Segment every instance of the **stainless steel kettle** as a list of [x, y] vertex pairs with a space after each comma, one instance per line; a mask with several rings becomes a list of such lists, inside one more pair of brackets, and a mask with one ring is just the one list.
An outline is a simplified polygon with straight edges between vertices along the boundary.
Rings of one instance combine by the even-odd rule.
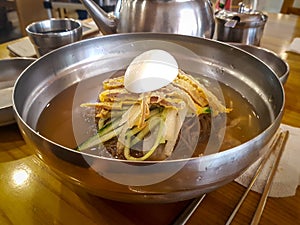
[[102, 9], [92, 0], [81, 0], [91, 17], [93, 18], [99, 29], [104, 34], [122, 33], [139, 32], [157, 32], [174, 33], [209, 38], [213, 37], [215, 26], [214, 14], [212, 4], [209, 0], [118, 0], [114, 12], [107, 13]]

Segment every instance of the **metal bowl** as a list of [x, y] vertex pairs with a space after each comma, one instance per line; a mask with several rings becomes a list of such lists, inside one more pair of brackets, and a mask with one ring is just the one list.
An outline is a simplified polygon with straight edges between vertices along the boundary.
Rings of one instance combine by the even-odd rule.
[[279, 78], [282, 83], [285, 84], [288, 78], [289, 74], [289, 67], [288, 63], [281, 58], [275, 53], [272, 51], [265, 48], [260, 47], [252, 45], [248, 45], [239, 43], [231, 43], [231, 44], [248, 52], [259, 58], [261, 60], [272, 69]]
[[[36, 150], [37, 156], [56, 172], [64, 182], [69, 181], [81, 187], [91, 194], [110, 199], [127, 202], [174, 202], [193, 198], [213, 190], [234, 180], [261, 156], [266, 150], [267, 145], [278, 128], [282, 118], [284, 102], [284, 91], [281, 83], [272, 70], [262, 62], [248, 53], [230, 45], [212, 40], [188, 36], [172, 34], [144, 33], [132, 33], [104, 36], [78, 42], [56, 50], [40, 58], [23, 72], [16, 83], [13, 95], [13, 101], [17, 122], [27, 143]], [[80, 85], [83, 81], [91, 80], [82, 92], [78, 95], [82, 101], [88, 101], [98, 94], [100, 81], [95, 82], [95, 79], [104, 79], [104, 74], [108, 72], [126, 68], [135, 56], [145, 51], [154, 48], [159, 48], [170, 52], [177, 60], [180, 68], [191, 73], [200, 74], [219, 80], [235, 89], [250, 102], [262, 117], [263, 131], [249, 141], [231, 149], [198, 157], [174, 160], [166, 160], [158, 162], [145, 161], [139, 162], [125, 161], [96, 156], [86, 153], [82, 153], [58, 144], [40, 135], [36, 130], [37, 122], [43, 109], [47, 106], [50, 101], [62, 91], [74, 84]], [[81, 123], [75, 110], [72, 119], [76, 125]]]
[[0, 66], [1, 70], [0, 75], [0, 96], [1, 94], [0, 103], [0, 126], [2, 126], [14, 123], [15, 121], [13, 113], [12, 104], [12, 90], [15, 81], [24, 69], [32, 63], [35, 59], [31, 58], [21, 58], [17, 57], [19, 58], [4, 59], [0, 60]]

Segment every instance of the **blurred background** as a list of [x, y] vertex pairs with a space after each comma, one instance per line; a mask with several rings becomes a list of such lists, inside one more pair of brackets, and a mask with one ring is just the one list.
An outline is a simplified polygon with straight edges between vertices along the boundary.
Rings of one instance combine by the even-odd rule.
[[[26, 35], [25, 29], [27, 25], [33, 22], [46, 19], [53, 17], [58, 18], [71, 18], [83, 20], [87, 18], [88, 15], [84, 7], [79, 0], [0, 0], [0, 43], [1, 43], [16, 39]], [[117, 0], [93, 0], [102, 8], [108, 12], [113, 11]]]
[[[87, 18], [88, 15], [83, 6], [79, 0], [0, 0], [0, 43], [1, 43], [16, 39], [26, 35], [25, 28], [29, 23], [40, 20], [46, 19], [50, 17], [63, 18], [65, 17], [78, 19], [82, 20]], [[300, 0], [257, 0], [257, 9], [262, 11], [271, 12], [280, 12], [284, 2], [293, 2], [295, 7], [300, 8]], [[117, 0], [93, 0], [107, 12], [113, 11]], [[231, 0], [231, 5], [238, 5], [242, 0]], [[213, 0], [212, 3], [215, 4], [217, 0]], [[243, 2], [247, 2], [251, 0], [245, 1]]]

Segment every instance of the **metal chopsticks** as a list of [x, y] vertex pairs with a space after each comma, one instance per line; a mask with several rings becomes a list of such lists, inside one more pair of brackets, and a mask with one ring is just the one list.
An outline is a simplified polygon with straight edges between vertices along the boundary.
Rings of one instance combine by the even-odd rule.
[[[231, 223], [248, 194], [268, 160], [271, 154], [277, 150], [279, 151], [273, 163], [268, 177], [256, 211], [252, 219], [251, 225], [257, 225], [260, 220], [263, 211], [265, 206], [272, 182], [276, 172], [278, 166], [288, 138], [289, 131], [281, 131], [275, 135], [273, 142], [271, 143], [270, 150], [262, 160], [255, 173], [247, 189], [246, 190], [230, 216], [227, 221], [226, 225], [232, 224]], [[205, 194], [200, 197], [193, 200], [175, 221], [172, 225], [184, 225], [189, 219], [193, 213], [202, 201], [204, 200]]]
[[286, 131], [281, 133], [281, 137], [279, 145], [280, 147], [277, 157], [273, 164], [269, 175], [265, 185], [264, 190], [257, 208], [255, 213], [252, 219], [251, 225], [255, 225], [259, 223], [260, 219], [266, 203], [267, 199], [271, 186], [272, 182], [276, 172], [278, 166], [282, 155], [285, 148], [285, 145], [287, 141], [289, 135], [289, 131]]
[[282, 131], [276, 135], [274, 140], [271, 145], [270, 150], [267, 154], [263, 159], [258, 168], [249, 185], [247, 189], [244, 193], [228, 220], [227, 219], [226, 225], [229, 225], [232, 221], [248, 194], [258, 177], [266, 163], [272, 153], [279, 148], [279, 151], [273, 163], [262, 194], [258, 206], [254, 215], [252, 219], [251, 225], [255, 225], [259, 222], [266, 203], [273, 179], [280, 161], [283, 151], [284, 151], [286, 142], [288, 138], [289, 132], [290, 131]]
[[202, 202], [206, 195], [207, 194], [204, 194], [198, 198], [196, 198], [190, 203], [189, 204], [186, 208], [176, 219], [172, 224], [173, 225], [182, 225], [186, 224], [186, 223], [197, 208], [201, 202]]

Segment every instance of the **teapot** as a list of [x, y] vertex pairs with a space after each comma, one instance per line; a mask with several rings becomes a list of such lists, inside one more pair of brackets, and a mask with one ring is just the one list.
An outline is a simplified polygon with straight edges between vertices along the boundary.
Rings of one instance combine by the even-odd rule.
[[210, 0], [118, 0], [114, 11], [107, 13], [96, 3], [92, 0], [80, 0], [87, 10], [88, 12], [95, 22], [99, 29], [104, 35], [118, 33], [145, 32], [157, 32], [174, 33], [186, 35], [197, 36], [207, 38], [212, 38], [214, 33], [215, 25], [213, 7]]

